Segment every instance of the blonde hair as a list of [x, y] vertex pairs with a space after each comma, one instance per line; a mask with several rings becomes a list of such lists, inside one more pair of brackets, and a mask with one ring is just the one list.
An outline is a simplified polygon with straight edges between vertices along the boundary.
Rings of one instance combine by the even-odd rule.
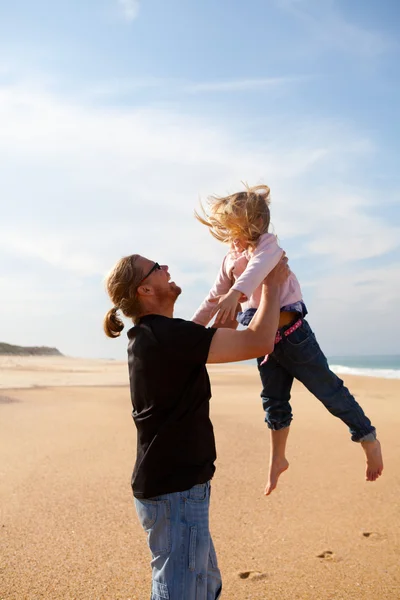
[[144, 275], [143, 270], [137, 266], [137, 262], [140, 255], [134, 254], [129, 256], [121, 258], [107, 276], [106, 281], [106, 289], [114, 307], [108, 311], [103, 320], [103, 328], [106, 335], [111, 338], [117, 338], [124, 328], [124, 324], [117, 314], [119, 310], [127, 317], [132, 319], [135, 324], [140, 316], [141, 308], [140, 302], [137, 296], [137, 289]]
[[208, 227], [210, 232], [216, 239], [225, 243], [231, 243], [236, 239], [244, 240], [251, 247], [255, 247], [261, 235], [267, 232], [270, 224], [270, 188], [265, 185], [261, 185], [250, 187], [244, 183], [246, 190], [224, 197], [212, 196], [208, 198], [206, 210], [200, 202], [203, 217], [195, 210], [195, 216], [200, 222]]

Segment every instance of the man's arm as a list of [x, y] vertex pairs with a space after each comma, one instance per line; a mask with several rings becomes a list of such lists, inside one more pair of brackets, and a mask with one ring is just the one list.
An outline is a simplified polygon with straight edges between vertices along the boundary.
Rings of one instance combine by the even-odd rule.
[[242, 331], [237, 331], [226, 328], [218, 329], [212, 340], [208, 356], [207, 363], [219, 363], [239, 361], [258, 357], [269, 353], [273, 351], [275, 337], [279, 322], [280, 302], [280, 285], [287, 279], [289, 272], [287, 257], [283, 257], [267, 278], [263, 285], [260, 305], [248, 328]]
[[250, 298], [255, 289], [259, 287], [263, 281], [277, 264], [284, 253], [278, 245], [275, 237], [271, 234], [265, 234], [260, 241], [252, 257], [248, 263], [245, 270], [242, 274], [236, 281], [228, 292], [220, 297], [211, 314], [212, 318], [218, 312], [214, 325], [219, 326], [225, 323], [226, 319], [233, 318], [234, 313], [237, 303], [245, 301]]
[[245, 270], [239, 278], [235, 282], [230, 293], [234, 291], [240, 292], [249, 298], [254, 291], [263, 281], [277, 264], [283, 255], [283, 251], [279, 246], [277, 242], [276, 237], [271, 234], [265, 234], [255, 249], [252, 257], [249, 261]]

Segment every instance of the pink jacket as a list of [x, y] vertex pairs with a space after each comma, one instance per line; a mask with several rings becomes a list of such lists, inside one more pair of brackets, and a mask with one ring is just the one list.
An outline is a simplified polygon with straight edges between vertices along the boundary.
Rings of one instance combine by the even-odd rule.
[[[225, 257], [213, 286], [205, 299], [192, 317], [192, 321], [205, 326], [209, 323], [215, 303], [210, 302], [211, 298], [225, 294], [232, 288], [240, 292], [246, 296], [247, 300], [241, 304], [242, 311], [251, 308], [258, 308], [261, 297], [261, 286], [263, 281], [268, 274], [276, 265], [281, 257], [283, 251], [279, 246], [275, 235], [268, 233], [261, 235], [258, 245], [252, 254], [248, 250], [241, 252], [229, 251]], [[302, 295], [299, 283], [295, 275], [291, 272], [287, 280], [281, 288], [280, 307], [302, 300]]]

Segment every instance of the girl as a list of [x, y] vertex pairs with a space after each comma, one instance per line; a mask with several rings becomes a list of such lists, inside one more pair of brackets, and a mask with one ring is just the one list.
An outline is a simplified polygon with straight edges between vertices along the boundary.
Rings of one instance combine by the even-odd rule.
[[[352, 440], [360, 443], [366, 455], [366, 479], [373, 482], [382, 474], [383, 466], [380, 444], [376, 437], [376, 431], [362, 409], [340, 379], [331, 370], [305, 317], [307, 312], [297, 278], [292, 272], [285, 284], [281, 287], [279, 328], [276, 335], [274, 351], [267, 357], [259, 357], [257, 361], [262, 384], [261, 396], [267, 424], [271, 433], [269, 476], [265, 491], [267, 496], [275, 489], [279, 477], [289, 466], [285, 452], [292, 415], [290, 403], [290, 394], [294, 377], [302, 382], [325, 406], [333, 415], [341, 419], [349, 428]], [[203, 209], [203, 217], [195, 213], [196, 218], [209, 228], [210, 232], [216, 239], [229, 244], [230, 248], [223, 261], [215, 282], [208, 295], [191, 319], [195, 322], [206, 326], [218, 311], [216, 325], [223, 325], [227, 319], [235, 317], [238, 303], [242, 306], [236, 320], [247, 327], [256, 312], [260, 299], [262, 281], [278, 262], [283, 252], [277, 242], [276, 236], [268, 232], [270, 221], [270, 190], [268, 186], [260, 185], [223, 198], [213, 197], [209, 199], [208, 210]]]

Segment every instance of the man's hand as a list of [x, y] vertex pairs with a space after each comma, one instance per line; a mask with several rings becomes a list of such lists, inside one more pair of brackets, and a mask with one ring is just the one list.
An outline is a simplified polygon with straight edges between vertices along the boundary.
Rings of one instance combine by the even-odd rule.
[[290, 273], [290, 269], [288, 265], [288, 259], [284, 251], [280, 260], [274, 268], [268, 275], [263, 282], [268, 286], [279, 286], [283, 284], [288, 278]]

